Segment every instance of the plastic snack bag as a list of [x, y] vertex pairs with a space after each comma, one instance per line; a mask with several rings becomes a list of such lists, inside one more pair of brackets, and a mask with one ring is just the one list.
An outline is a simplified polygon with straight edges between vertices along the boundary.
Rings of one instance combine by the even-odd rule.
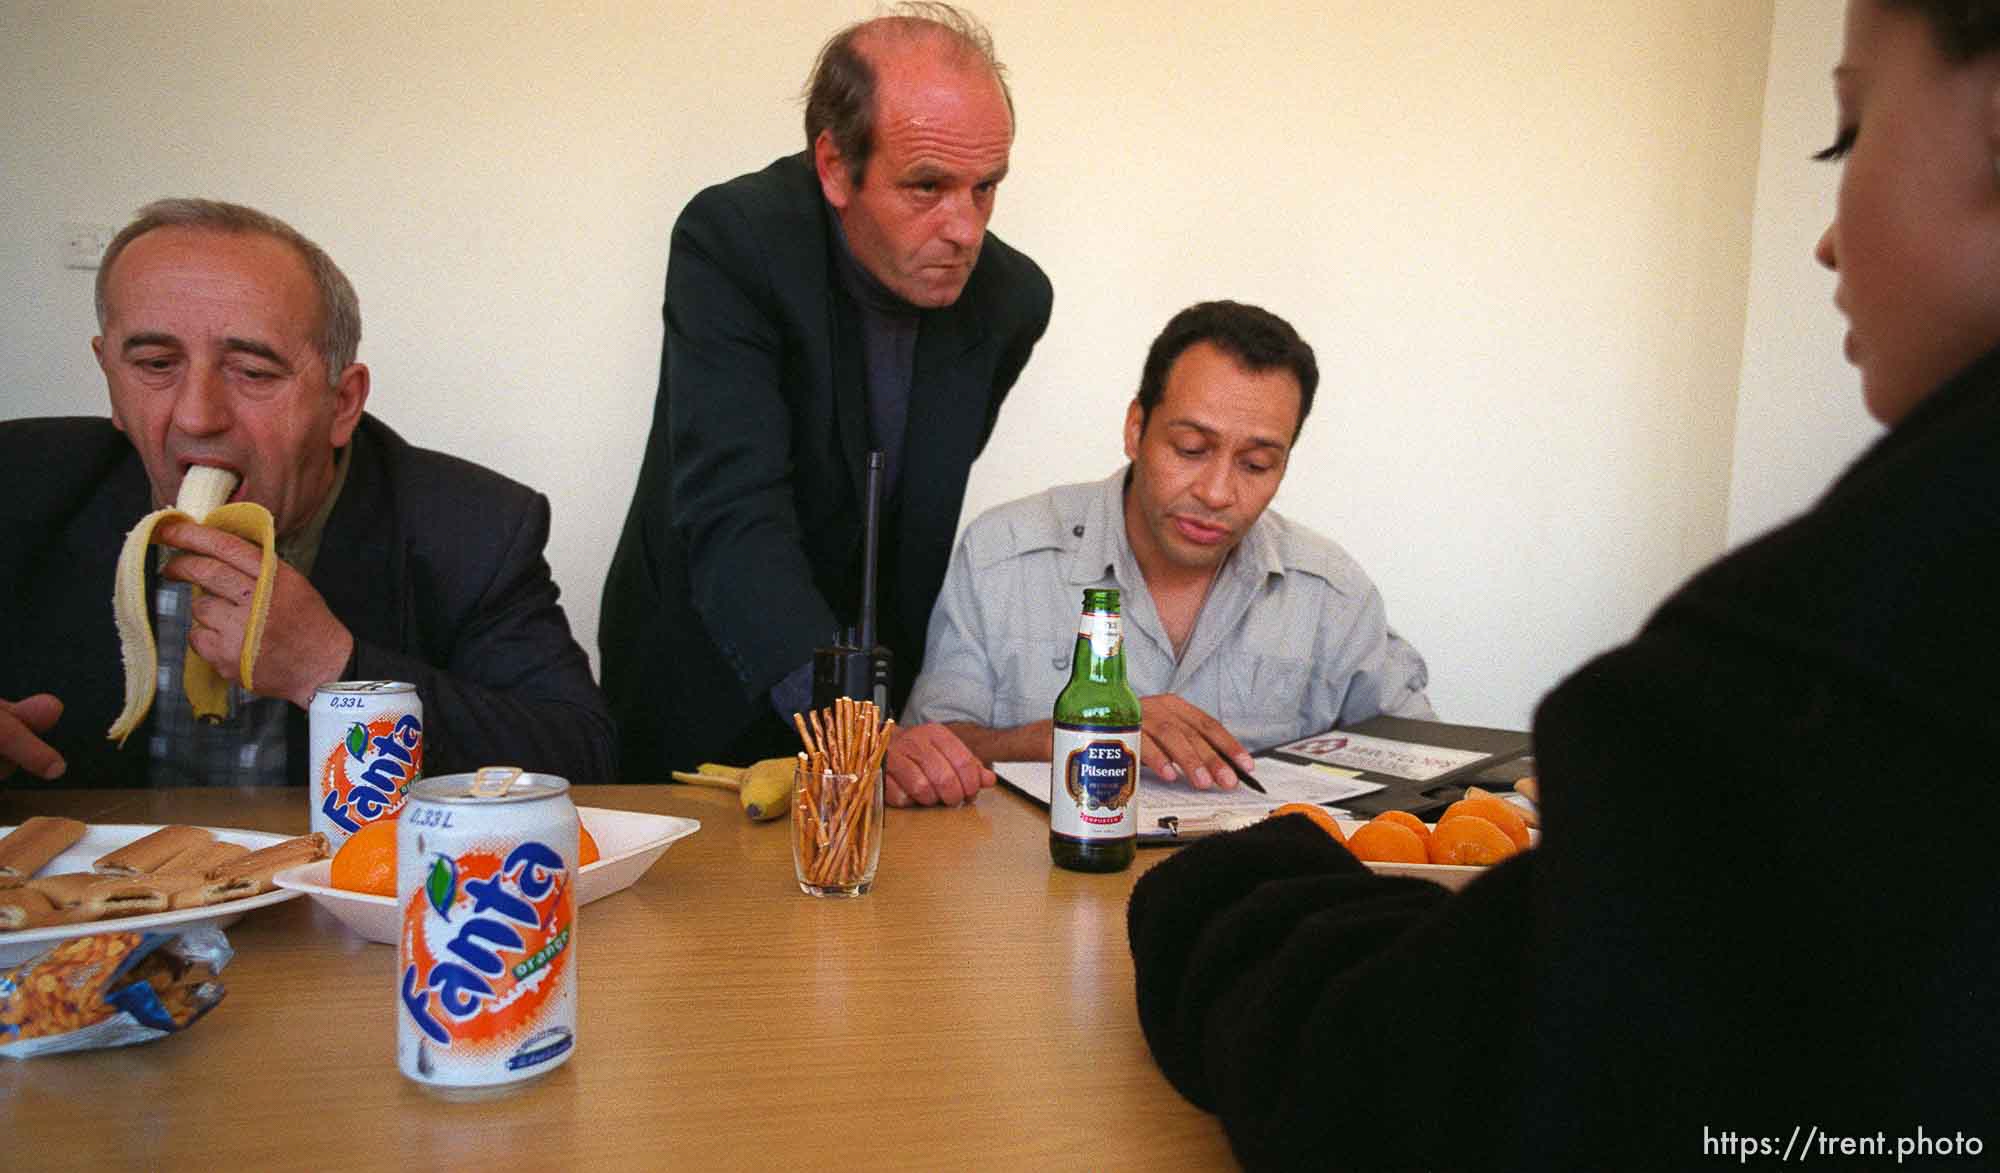
[[219, 1003], [226, 992], [216, 976], [234, 954], [221, 930], [204, 926], [179, 932], [94, 934], [62, 940], [43, 953], [0, 974], [0, 1056], [12, 1058], [142, 1043], [183, 1030]]

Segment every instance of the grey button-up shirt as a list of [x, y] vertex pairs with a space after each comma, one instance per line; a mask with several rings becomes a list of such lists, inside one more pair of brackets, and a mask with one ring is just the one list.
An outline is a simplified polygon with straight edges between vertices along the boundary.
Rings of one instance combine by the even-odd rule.
[[905, 711], [905, 722], [960, 721], [1003, 730], [1047, 718], [1068, 677], [1084, 588], [1120, 589], [1127, 676], [1139, 696], [1173, 693], [1221, 720], [1253, 752], [1384, 713], [1425, 719], [1435, 716], [1424, 693], [1428, 678], [1422, 656], [1388, 627], [1383, 597], [1355, 561], [1333, 542], [1266, 509], [1220, 569], [1178, 661], [1124, 532], [1123, 469], [1102, 482], [1063, 486], [995, 508], [977, 518], [960, 540], [930, 620], [924, 666]]

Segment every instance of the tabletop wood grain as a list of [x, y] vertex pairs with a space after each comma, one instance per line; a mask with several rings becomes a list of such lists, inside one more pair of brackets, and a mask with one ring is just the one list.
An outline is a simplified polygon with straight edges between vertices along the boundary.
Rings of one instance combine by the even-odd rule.
[[[595, 786], [576, 790], [577, 803], [699, 818], [702, 831], [676, 844], [633, 887], [583, 909], [578, 923], [579, 1023], [577, 1056], [552, 1074], [492, 1103], [444, 1103], [403, 1078], [394, 1064], [394, 948], [363, 942], [306, 897], [250, 914], [227, 931], [237, 955], [223, 974], [225, 1002], [184, 1034], [131, 1048], [0, 1063], [0, 1139], [7, 1169], [96, 1167], [332, 1168], [521, 1166], [527, 1159], [640, 1168], [1092, 1168], [1228, 1166], [1231, 1158], [1215, 1121], [1183, 1101], [1157, 1072], [1138, 1029], [1123, 916], [1134, 878], [1162, 856], [1147, 849], [1124, 875], [1066, 873], [1048, 863], [1045, 813], [1012, 792], [992, 792], [967, 809], [889, 812], [876, 891], [856, 901], [817, 900], [797, 892], [783, 823], [749, 824], [731, 794], [689, 787]], [[298, 833], [307, 825], [301, 791], [63, 791], [15, 781], [0, 793], [0, 826], [40, 813], [119, 823], [181, 822]]]

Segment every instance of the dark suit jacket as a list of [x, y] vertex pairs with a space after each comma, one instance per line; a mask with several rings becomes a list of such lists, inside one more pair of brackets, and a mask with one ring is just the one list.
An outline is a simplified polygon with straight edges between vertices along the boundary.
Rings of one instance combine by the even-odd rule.
[[[584, 653], [571, 636], [542, 552], [549, 526], [549, 504], [540, 494], [475, 464], [411, 446], [370, 415], [354, 434], [346, 483], [324, 530], [311, 581], [357, 641], [344, 678], [414, 681], [425, 706], [425, 771], [433, 776], [500, 762], [558, 774], [578, 784], [613, 781], [611, 724]], [[148, 722], [120, 749], [104, 735], [122, 706], [123, 668], [110, 605], [116, 558], [125, 532], [153, 506], [141, 464], [129, 441], [104, 418], [25, 419], [0, 424], [0, 603], [6, 643], [0, 650], [0, 698], [53, 692], [67, 707], [50, 740], [69, 760], [61, 785], [144, 786]], [[306, 713], [294, 709], [288, 728], [290, 775], [305, 783]]]
[[1541, 703], [1533, 737], [1544, 802], [1543, 844], [1452, 895], [1418, 880], [1373, 875], [1304, 819], [1284, 818], [1191, 846], [1139, 879], [1129, 908], [1140, 1020], [1164, 1073], [1190, 1100], [1219, 1114], [1237, 1154], [1250, 1168], [1696, 1169], [1743, 1157], [1721, 1138], [1747, 1140], [1766, 1166], [1817, 1124], [1836, 1136], [1983, 1137], [1990, 1166], [2000, 1074], [2000, 901], [1994, 900], [1994, 828], [2000, 825], [1999, 714], [1991, 679], [2000, 651], [1993, 576], [2000, 563], [2000, 350], [1923, 402], [1849, 470], [1812, 511], [1711, 566], [1668, 600], [1633, 641], [1585, 666]]
[[[788, 753], [767, 691], [858, 616], [868, 420], [860, 314], [833, 269], [839, 241], [810, 163], [802, 153], [699, 193], [684, 210], [673, 231], [666, 284], [664, 347], [654, 421], [628, 518], [605, 585], [599, 640], [605, 689], [617, 721], [625, 781], [662, 780], [667, 770], [732, 753]], [[880, 631], [894, 653], [899, 699], [917, 675], [928, 617], [945, 570], [970, 466], [990, 435], [998, 409], [1048, 323], [1051, 286], [1033, 261], [989, 234], [969, 283], [955, 306], [925, 312], [917, 339], [897, 528], [885, 536]]]

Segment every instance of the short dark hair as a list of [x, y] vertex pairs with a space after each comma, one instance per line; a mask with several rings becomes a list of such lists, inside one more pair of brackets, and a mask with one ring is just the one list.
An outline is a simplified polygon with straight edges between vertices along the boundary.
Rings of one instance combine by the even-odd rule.
[[1940, 52], [1948, 59], [1962, 64], [2000, 48], [2000, 5], [1988, 0], [1881, 0], [1884, 8], [1914, 12], [1928, 20]]
[[1150, 346], [1136, 398], [1140, 407], [1142, 431], [1162, 396], [1168, 374], [1181, 354], [1197, 342], [1207, 342], [1222, 350], [1251, 372], [1259, 373], [1281, 367], [1288, 369], [1296, 378], [1300, 388], [1300, 407], [1294, 438], [1311, 410], [1319, 377], [1314, 352], [1287, 321], [1260, 307], [1227, 300], [1197, 303], [1177, 313]]
[[908, 39], [924, 36], [941, 36], [947, 45], [990, 72], [1004, 93], [1011, 122], [1014, 109], [1003, 66], [996, 58], [990, 33], [974, 17], [946, 2], [909, 2], [898, 4], [890, 15], [857, 22], [837, 31], [820, 49], [807, 84], [804, 124], [808, 152], [814, 150], [821, 131], [827, 131], [845, 164], [851, 184], [859, 187], [874, 149], [876, 69], [859, 45], [866, 35], [890, 35]]

